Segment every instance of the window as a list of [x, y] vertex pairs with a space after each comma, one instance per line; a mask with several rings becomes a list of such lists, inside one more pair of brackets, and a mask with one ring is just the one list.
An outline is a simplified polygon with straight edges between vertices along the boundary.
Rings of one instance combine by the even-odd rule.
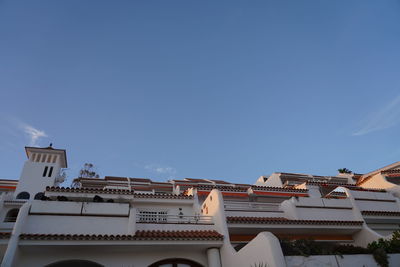
[[190, 260], [177, 258], [173, 258], [175, 259], [167, 259], [159, 261], [150, 265], [149, 267], [202, 267], [202, 265], [201, 265], [196, 262]]
[[50, 168], [49, 172], [48, 177], [51, 177], [53, 171], [53, 167], [50, 167]]
[[28, 199], [30, 198], [30, 194], [28, 192], [24, 191], [22, 192], [20, 192], [17, 196], [16, 198], [19, 199]]
[[167, 222], [167, 211], [147, 211], [141, 210], [143, 211], [139, 211], [139, 222]]
[[38, 193], [34, 196], [35, 201], [36, 200], [40, 200], [44, 197], [44, 193], [40, 192]]
[[19, 212], [19, 209], [12, 209], [8, 211], [5, 217], [4, 222], [16, 222], [17, 217]]
[[47, 174], [48, 168], [48, 166], [45, 166], [43, 173], [42, 177], [43, 176], [44, 178]]

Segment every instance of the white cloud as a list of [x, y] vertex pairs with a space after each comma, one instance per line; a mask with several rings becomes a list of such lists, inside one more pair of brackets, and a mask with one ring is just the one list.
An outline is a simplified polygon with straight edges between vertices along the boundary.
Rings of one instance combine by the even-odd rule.
[[364, 135], [369, 133], [386, 129], [394, 126], [400, 123], [400, 95], [399, 95], [391, 101], [381, 109], [371, 114], [362, 122], [362, 127], [351, 135], [355, 136], [359, 136]]
[[8, 115], [9, 114], [0, 113], [0, 139], [1, 145], [5, 145], [5, 143], [13, 147], [20, 148], [22, 143], [27, 143], [31, 146], [37, 146], [39, 142], [42, 138], [48, 137], [47, 133], [43, 130], [41, 130], [29, 124], [24, 122], [18, 118]]
[[21, 126], [26, 134], [27, 134], [30, 140], [29, 141], [29, 145], [32, 146], [37, 146], [37, 143], [39, 139], [44, 137], [48, 137], [48, 135], [42, 130], [37, 129], [32, 126], [23, 123]]
[[145, 169], [154, 173], [161, 174], [165, 174], [172, 175], [176, 174], [176, 169], [171, 167], [166, 166], [166, 167], [154, 164], [149, 164], [144, 167]]

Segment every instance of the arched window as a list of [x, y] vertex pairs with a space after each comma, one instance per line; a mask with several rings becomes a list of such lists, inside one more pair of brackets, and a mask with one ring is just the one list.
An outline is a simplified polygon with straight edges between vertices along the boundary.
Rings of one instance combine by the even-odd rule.
[[34, 196], [35, 201], [36, 200], [42, 200], [43, 196], [44, 198], [44, 193], [40, 192], [38, 193]]
[[190, 260], [179, 258], [174, 258], [170, 259], [167, 259], [159, 261], [150, 265], [149, 267], [201, 267], [203, 266], [198, 263]]
[[19, 209], [12, 209], [8, 211], [5, 217], [4, 222], [16, 222], [17, 217], [19, 212]]
[[17, 196], [16, 198], [19, 199], [28, 199], [30, 198], [30, 194], [28, 192], [24, 191], [22, 192], [20, 192]]
[[72, 266], [77, 267], [104, 267], [104, 266], [95, 262], [86, 260], [62, 260], [64, 261], [60, 261], [46, 265], [44, 266], [47, 267], [68, 267]]

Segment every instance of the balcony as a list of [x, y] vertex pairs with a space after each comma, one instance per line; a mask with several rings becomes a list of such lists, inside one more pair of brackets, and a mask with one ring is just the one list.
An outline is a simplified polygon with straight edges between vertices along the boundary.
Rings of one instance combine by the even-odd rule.
[[278, 203], [269, 203], [249, 202], [243, 202], [227, 201], [225, 202], [224, 203], [224, 207], [226, 211], [257, 211], [276, 212], [280, 212], [279, 208], [280, 204]]
[[201, 224], [208, 225], [213, 224], [213, 217], [211, 216], [196, 215], [196, 216], [179, 215], [159, 214], [161, 213], [155, 214], [147, 214], [149, 213], [143, 214], [139, 213], [136, 222], [139, 223], [162, 224]]

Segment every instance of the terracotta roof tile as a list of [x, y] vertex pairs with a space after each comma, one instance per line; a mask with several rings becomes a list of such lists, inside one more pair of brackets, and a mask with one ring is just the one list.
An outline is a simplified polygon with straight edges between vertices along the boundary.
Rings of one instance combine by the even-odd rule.
[[391, 169], [393, 170], [388, 170], [380, 172], [383, 174], [400, 174], [400, 169]]
[[125, 189], [104, 189], [84, 188], [78, 188], [60, 187], [46, 187], [46, 191], [53, 192], [62, 192], [81, 193], [97, 193], [116, 194], [134, 194], [134, 191], [132, 191]]
[[216, 180], [210, 179], [210, 181], [215, 182], [217, 184], [233, 184], [222, 180]]
[[171, 199], [193, 199], [193, 196], [183, 195], [184, 194], [177, 195], [171, 194], [157, 193], [153, 194], [139, 193], [135, 193], [134, 196], [136, 198], [154, 198]]
[[190, 196], [169, 194], [158, 193], [152, 194], [140, 193], [136, 193], [133, 191], [128, 190], [124, 189], [102, 189], [80, 188], [75, 188], [53, 187], [46, 187], [46, 191], [51, 192], [59, 192], [82, 193], [105, 194], [125, 194], [132, 195], [136, 198], [153, 198], [176, 199], [191, 199], [194, 197]]
[[85, 234], [87, 235], [81, 234], [21, 234], [20, 237], [21, 240], [70, 240], [107, 241], [121, 241], [144, 240], [222, 240], [224, 236], [213, 230], [189, 231], [164, 231], [154, 230], [152, 231], [137, 231], [135, 235], [99, 235], [91, 234], [93, 235]]
[[259, 186], [251, 186], [252, 189], [258, 191], [278, 191], [289, 192], [306, 193], [308, 192], [308, 189], [299, 189], [291, 188], [277, 187]]
[[381, 216], [400, 216], [400, 212], [390, 211], [362, 211], [363, 216], [364, 215]]
[[386, 192], [386, 190], [385, 189], [373, 188], [366, 188], [360, 187], [357, 185], [340, 183], [324, 182], [323, 182], [310, 181], [306, 183], [310, 185], [327, 186], [339, 186], [347, 188], [351, 190], [360, 191], [379, 192]]
[[243, 187], [224, 186], [215, 185], [198, 185], [193, 187], [196, 188], [199, 190], [212, 191], [210, 190], [217, 189], [221, 191], [242, 192], [247, 192], [247, 188]]
[[313, 225], [362, 225], [364, 221], [349, 221], [327, 220], [294, 220], [280, 217], [276, 218], [268, 217], [227, 217], [227, 222], [230, 223], [245, 223], [268, 224], [290, 224]]
[[180, 231], [167, 231], [153, 230], [151, 231], [137, 231], [135, 236], [136, 238], [145, 239], [207, 239], [222, 240], [223, 237], [224, 236], [213, 230], [202, 230]]
[[194, 182], [205, 183], [211, 184], [211, 182], [206, 180], [207, 179], [195, 178], [184, 178], [184, 181]]

